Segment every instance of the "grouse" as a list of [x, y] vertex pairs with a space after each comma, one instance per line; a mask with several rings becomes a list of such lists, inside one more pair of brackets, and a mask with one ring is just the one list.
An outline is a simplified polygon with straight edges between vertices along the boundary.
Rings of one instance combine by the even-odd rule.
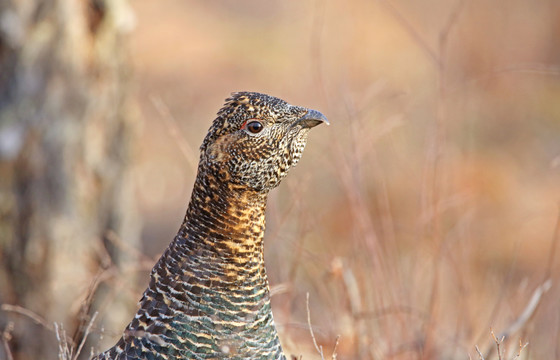
[[201, 153], [196, 180], [185, 218], [176, 236], [152, 270], [149, 284], [140, 301], [140, 308], [115, 346], [93, 359], [285, 359], [271, 312], [269, 289], [263, 256], [263, 236], [265, 228], [265, 208], [269, 191], [277, 186], [301, 157], [306, 143], [309, 129], [322, 123], [329, 124], [325, 116], [318, 111], [291, 105], [281, 99], [254, 92], [237, 92], [228, 98], [210, 128], [200, 148]]

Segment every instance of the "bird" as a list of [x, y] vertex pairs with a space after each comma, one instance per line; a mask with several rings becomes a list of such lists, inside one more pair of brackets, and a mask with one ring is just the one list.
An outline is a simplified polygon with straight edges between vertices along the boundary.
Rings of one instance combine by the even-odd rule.
[[235, 359], [286, 359], [276, 329], [271, 308], [269, 288], [263, 254], [263, 239], [265, 228], [265, 212], [268, 195], [300, 160], [311, 128], [321, 124], [329, 124], [327, 118], [319, 111], [289, 104], [284, 100], [257, 92], [233, 92], [218, 113], [202, 143], [196, 178], [185, 216], [177, 234], [151, 271], [149, 284], [139, 303], [139, 309], [114, 347], [92, 358], [96, 360], [119, 359]]

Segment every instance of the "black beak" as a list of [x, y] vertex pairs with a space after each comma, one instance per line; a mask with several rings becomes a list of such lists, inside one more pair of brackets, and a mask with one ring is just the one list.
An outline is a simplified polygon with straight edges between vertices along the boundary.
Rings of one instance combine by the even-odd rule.
[[311, 128], [316, 126], [324, 122], [327, 126], [328, 125], [330, 124], [328, 120], [321, 112], [314, 110], [309, 109], [309, 111], [295, 123], [300, 125], [304, 128]]

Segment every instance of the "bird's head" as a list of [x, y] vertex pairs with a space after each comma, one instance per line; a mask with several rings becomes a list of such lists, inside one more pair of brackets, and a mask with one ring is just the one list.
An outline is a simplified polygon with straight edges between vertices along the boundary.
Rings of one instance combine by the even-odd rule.
[[306, 143], [309, 129], [321, 123], [329, 124], [325, 116], [317, 111], [293, 105], [275, 97], [253, 92], [239, 92], [233, 94], [226, 102], [213, 123], [201, 147], [201, 164], [215, 170], [223, 180], [239, 186], [258, 191], [267, 191], [277, 186], [291, 167], [295, 166], [301, 157]]

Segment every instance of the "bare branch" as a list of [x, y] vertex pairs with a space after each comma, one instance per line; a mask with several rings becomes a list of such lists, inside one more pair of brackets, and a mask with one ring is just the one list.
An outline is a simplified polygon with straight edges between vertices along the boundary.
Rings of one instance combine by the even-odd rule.
[[491, 329], [491, 335], [495, 343], [498, 355], [498, 359], [500, 360], [504, 359], [502, 357], [502, 351], [500, 347], [500, 346], [503, 342], [505, 338], [506, 337], [501, 336], [500, 339], [497, 338], [494, 333], [493, 329]]
[[521, 340], [519, 342], [519, 349], [517, 353], [512, 359], [513, 360], [515, 360], [519, 358], [521, 354], [522, 351], [528, 346], [528, 342], [524, 343], [523, 344]]
[[548, 278], [545, 282], [535, 289], [531, 298], [523, 311], [516, 320], [500, 333], [499, 338], [504, 339], [508, 338], [514, 333], [521, 329], [532, 316], [541, 300], [542, 296], [552, 287], [552, 280]]
[[[457, 22], [458, 18], [461, 13], [464, 4], [464, 0], [459, 0], [455, 5], [455, 7], [449, 15], [445, 24], [440, 33], [440, 46], [447, 43], [447, 39], [453, 27]], [[442, 55], [444, 54], [440, 54], [440, 56]]]
[[53, 326], [49, 324], [46, 320], [39, 315], [34, 312], [30, 310], [17, 305], [3, 304], [0, 307], [0, 309], [7, 312], [11, 312], [19, 314], [29, 318], [37, 324], [42, 326], [50, 331], [54, 331]]
[[337, 351], [339, 343], [340, 337], [340, 335], [337, 335], [335, 342], [335, 346], [334, 347], [332, 356], [332, 360], [337, 360]]
[[485, 359], [480, 350], [478, 347], [478, 346], [475, 345], [475, 348], [479, 357], [479, 360], [485, 360]]
[[98, 312], [95, 312], [88, 323], [87, 327], [76, 352], [73, 358], [73, 360], [77, 360], [79, 355], [80, 354], [89, 334], [92, 327], [98, 315]]

